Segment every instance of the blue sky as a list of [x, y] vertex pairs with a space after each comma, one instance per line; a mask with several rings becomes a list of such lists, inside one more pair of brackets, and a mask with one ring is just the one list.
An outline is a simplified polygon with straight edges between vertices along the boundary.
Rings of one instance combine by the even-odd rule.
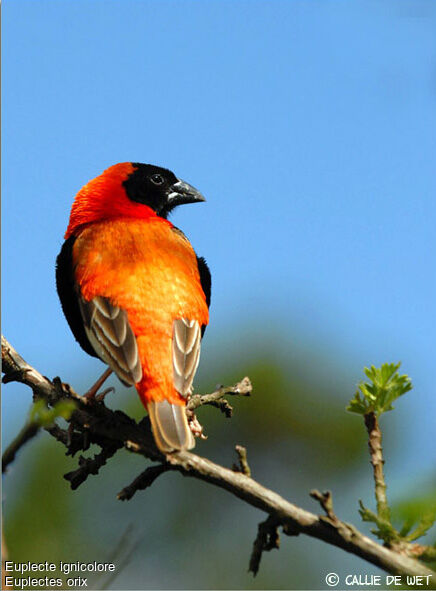
[[[204, 355], [213, 355], [215, 343], [237, 343], [243, 327], [261, 340], [263, 331], [276, 326], [285, 344], [329, 353], [350, 368], [358, 382], [363, 364], [402, 360], [404, 371], [412, 376], [417, 391], [397, 404], [404, 419], [413, 416], [413, 433], [403, 457], [411, 471], [434, 465], [434, 453], [416, 461], [416, 452], [429, 444], [436, 410], [434, 387], [436, 296], [435, 270], [436, 118], [436, 4], [426, 1], [251, 1], [5, 0], [3, 7], [3, 333], [26, 358], [48, 376], [61, 374], [65, 381], [77, 382], [77, 373], [100, 372], [100, 367], [76, 346], [60, 310], [54, 284], [54, 260], [61, 245], [73, 197], [81, 186], [112, 163], [132, 160], [164, 165], [205, 193], [207, 204], [181, 208], [172, 219], [190, 238], [198, 253], [206, 257], [213, 273], [213, 306]], [[6, 438], [12, 437], [30, 403], [29, 392], [9, 384], [3, 395]]]

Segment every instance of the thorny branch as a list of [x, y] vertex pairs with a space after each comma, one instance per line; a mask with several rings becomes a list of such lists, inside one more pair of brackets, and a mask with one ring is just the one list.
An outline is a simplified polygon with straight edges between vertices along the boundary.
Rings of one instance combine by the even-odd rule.
[[[103, 451], [92, 460], [81, 461], [78, 469], [65, 477], [78, 486], [90, 473], [95, 474], [118, 449], [124, 448], [130, 452], [139, 454], [157, 463], [154, 467], [148, 468], [118, 495], [119, 499], [129, 499], [136, 491], [148, 487], [162, 472], [173, 471], [205, 481], [228, 491], [242, 500], [266, 513], [269, 517], [260, 525], [250, 562], [250, 571], [257, 572], [263, 551], [278, 547], [278, 527], [287, 535], [305, 534], [341, 548], [391, 573], [414, 575], [436, 575], [433, 571], [413, 557], [413, 544], [407, 549], [398, 552], [383, 546], [359, 532], [354, 526], [340, 520], [333, 512], [331, 498], [316, 492], [312, 493], [321, 503], [327, 515], [319, 516], [295, 505], [257, 482], [244, 472], [241, 451], [238, 452], [242, 471], [235, 471], [216, 464], [207, 459], [189, 452], [181, 452], [164, 455], [155, 447], [147, 417], [138, 423], [120, 411], [111, 411], [103, 403], [86, 399], [58, 379], [50, 380], [26, 363], [2, 335], [3, 382], [17, 381], [32, 388], [34, 400], [44, 398], [49, 406], [61, 400], [75, 400], [77, 407], [69, 418], [70, 428], [64, 431], [57, 424], [44, 429], [66, 446], [68, 454], [73, 455], [80, 450], [85, 450], [92, 443], [97, 443]], [[202, 405], [218, 402], [225, 396], [231, 394], [248, 395], [251, 391], [250, 381], [246, 378], [232, 388], [220, 388], [212, 394], [192, 398], [188, 407], [192, 411]]]

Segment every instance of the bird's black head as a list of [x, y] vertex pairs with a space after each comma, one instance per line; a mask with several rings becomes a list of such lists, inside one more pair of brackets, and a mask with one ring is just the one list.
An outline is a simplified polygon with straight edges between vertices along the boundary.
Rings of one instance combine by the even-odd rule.
[[129, 199], [136, 202], [142, 203], [150, 207], [161, 217], [166, 218], [172, 209], [178, 205], [186, 203], [191, 203], [205, 201], [204, 197], [195, 188], [179, 179], [169, 170], [153, 165], [138, 163], [132, 163], [134, 170], [123, 183], [126, 192]]

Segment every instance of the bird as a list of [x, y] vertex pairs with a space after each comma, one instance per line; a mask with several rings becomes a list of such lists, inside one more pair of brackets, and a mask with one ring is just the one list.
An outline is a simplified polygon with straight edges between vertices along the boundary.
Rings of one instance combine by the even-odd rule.
[[206, 201], [203, 195], [191, 185], [179, 179], [172, 171], [159, 166], [134, 162], [122, 162], [109, 167], [82, 187], [75, 196], [63, 244], [56, 260], [56, 285], [63, 312], [75, 338], [84, 351], [107, 364], [106, 377], [113, 371], [125, 386], [134, 386], [149, 416], [155, 443], [162, 453], [193, 449], [195, 440], [187, 419], [186, 404], [193, 390], [193, 380], [199, 363], [201, 343], [208, 322], [211, 293], [211, 274], [205, 259], [197, 256], [186, 235], [168, 220], [168, 215], [179, 205]]

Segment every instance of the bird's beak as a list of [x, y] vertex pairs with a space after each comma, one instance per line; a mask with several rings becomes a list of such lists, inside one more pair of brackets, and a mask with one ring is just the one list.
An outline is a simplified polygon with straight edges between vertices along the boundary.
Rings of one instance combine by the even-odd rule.
[[199, 202], [203, 202], [206, 200], [201, 193], [191, 185], [181, 180], [179, 180], [171, 186], [168, 195], [168, 204], [172, 206], [183, 204]]

